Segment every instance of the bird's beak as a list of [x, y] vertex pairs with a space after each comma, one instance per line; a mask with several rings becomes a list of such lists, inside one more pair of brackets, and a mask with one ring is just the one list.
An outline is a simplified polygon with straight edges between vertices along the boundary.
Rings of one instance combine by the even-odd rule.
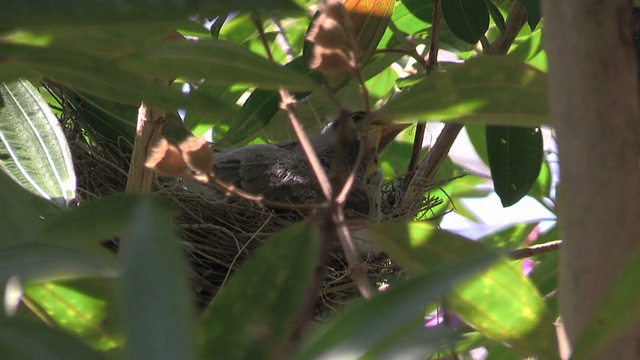
[[377, 152], [378, 154], [382, 153], [385, 149], [395, 138], [399, 133], [411, 125], [409, 124], [397, 124], [391, 123], [381, 120], [376, 120], [372, 122], [372, 126], [374, 133], [374, 137], [377, 144]]

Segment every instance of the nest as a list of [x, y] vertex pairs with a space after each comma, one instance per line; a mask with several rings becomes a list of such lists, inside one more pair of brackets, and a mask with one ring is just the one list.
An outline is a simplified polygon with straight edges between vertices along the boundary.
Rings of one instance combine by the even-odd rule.
[[[188, 255], [188, 262], [198, 308], [204, 308], [226, 282], [230, 276], [265, 239], [305, 217], [302, 213], [271, 209], [248, 201], [226, 196], [221, 192], [203, 191], [179, 179], [155, 178], [154, 191], [170, 199], [179, 210], [179, 214], [174, 221]], [[123, 153], [129, 153], [131, 144], [125, 142], [113, 143], [94, 132], [86, 125], [79, 126], [77, 121], [66, 120], [65, 128], [72, 154], [78, 182], [77, 196], [80, 202], [89, 201], [98, 197], [125, 191], [129, 159]], [[346, 302], [359, 296], [355, 285], [347, 274], [346, 260], [340, 247], [336, 246], [332, 251], [327, 268], [327, 275], [316, 310], [316, 316], [324, 317], [332, 313]], [[412, 209], [398, 209], [396, 205], [398, 196], [399, 180], [391, 180], [383, 188], [383, 211], [385, 219], [409, 219], [437, 204], [439, 200], [426, 198]], [[403, 276], [403, 272], [382, 253], [363, 255], [363, 260], [368, 265], [370, 281], [378, 285], [389, 283]], [[117, 247], [117, 239], [109, 242], [113, 248]]]

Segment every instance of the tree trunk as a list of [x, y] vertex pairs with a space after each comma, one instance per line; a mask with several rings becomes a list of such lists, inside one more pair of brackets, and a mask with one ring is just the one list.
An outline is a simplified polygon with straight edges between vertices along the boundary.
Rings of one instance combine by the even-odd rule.
[[[561, 253], [559, 296], [560, 311], [569, 340], [574, 344], [580, 337], [586, 324], [623, 265], [637, 247], [640, 234], [640, 136], [637, 106], [637, 73], [633, 37], [632, 9], [630, 0], [566, 0], [562, 1], [544, 0], [543, 6], [545, 21], [545, 35], [549, 65], [549, 91], [552, 121], [557, 133], [561, 174], [558, 196], [559, 224], [564, 241]], [[640, 359], [640, 325], [599, 354], [601, 359]]]

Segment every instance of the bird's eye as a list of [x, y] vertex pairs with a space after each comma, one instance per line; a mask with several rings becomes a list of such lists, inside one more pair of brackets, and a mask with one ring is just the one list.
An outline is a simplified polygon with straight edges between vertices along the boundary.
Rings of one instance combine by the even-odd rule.
[[351, 115], [351, 120], [356, 124], [362, 121], [365, 117], [365, 113], [363, 112], [356, 112]]

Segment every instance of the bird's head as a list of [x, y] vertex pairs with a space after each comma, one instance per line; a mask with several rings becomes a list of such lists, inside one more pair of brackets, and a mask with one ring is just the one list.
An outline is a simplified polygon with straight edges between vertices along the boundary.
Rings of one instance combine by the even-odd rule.
[[360, 141], [364, 142], [363, 150], [365, 151], [365, 156], [366, 174], [369, 176], [379, 169], [379, 156], [400, 132], [408, 127], [408, 124], [395, 124], [384, 119], [378, 118], [372, 113], [358, 111], [340, 117], [329, 122], [322, 131], [320, 138], [322, 142], [329, 142], [331, 147], [337, 148], [340, 141], [348, 152], [360, 149]]

